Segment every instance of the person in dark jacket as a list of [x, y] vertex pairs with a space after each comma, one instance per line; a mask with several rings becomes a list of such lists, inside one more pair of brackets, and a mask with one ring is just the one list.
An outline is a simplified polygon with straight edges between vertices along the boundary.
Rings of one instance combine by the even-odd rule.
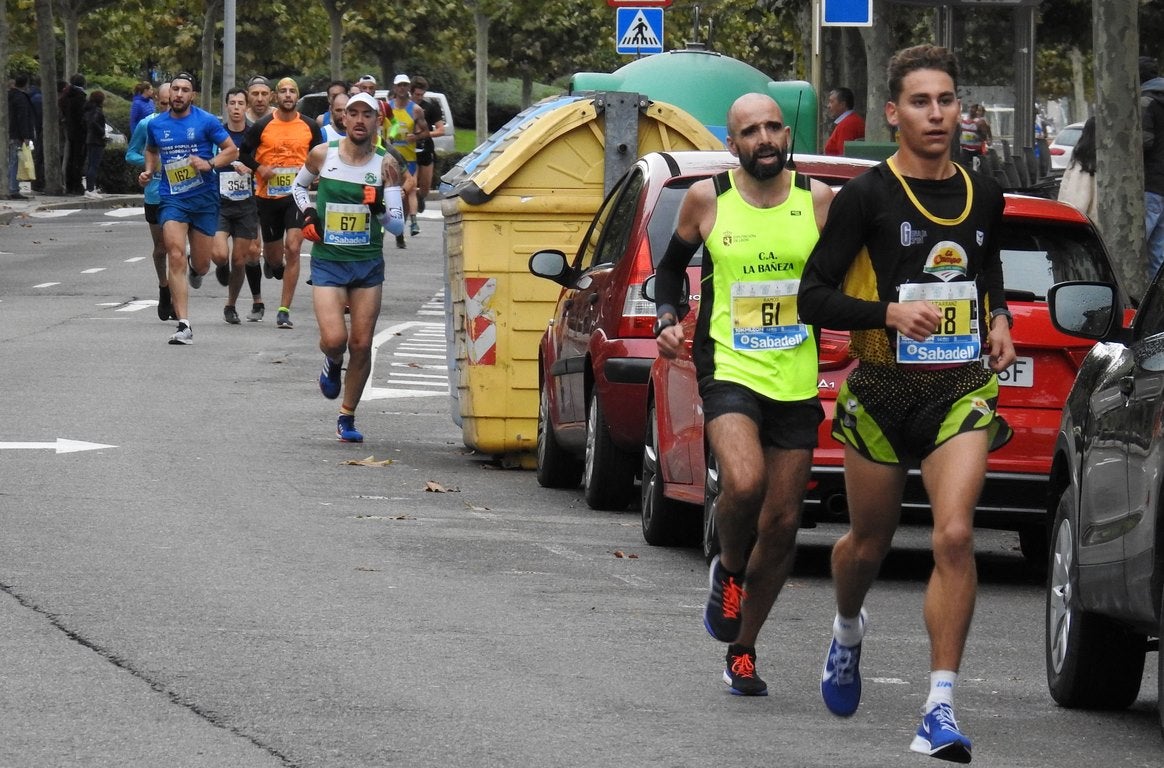
[[1164, 78], [1160, 77], [1156, 60], [1150, 57], [1141, 57], [1139, 63], [1141, 86], [1141, 115], [1142, 119], [1145, 187], [1144, 196], [1148, 279], [1152, 279], [1164, 261]]
[[9, 137], [8, 158], [8, 199], [26, 199], [20, 192], [18, 177], [18, 168], [20, 152], [25, 143], [33, 141], [35, 137], [35, 129], [34, 108], [28, 92], [28, 74], [15, 75], [13, 86], [8, 89]]
[[85, 196], [93, 197], [98, 195], [97, 184], [101, 160], [106, 142], [105, 129], [106, 121], [103, 109], [105, 98], [104, 92], [100, 90], [95, 90], [90, 93], [85, 105], [83, 115], [86, 132], [85, 141], [87, 152], [87, 162], [85, 174]]
[[30, 79], [29, 88], [29, 94], [33, 106], [35, 134], [33, 154], [34, 158], [35, 178], [31, 185], [34, 192], [44, 191], [45, 181], [43, 127], [43, 94], [36, 79]]
[[82, 183], [87, 151], [86, 146], [86, 130], [84, 122], [84, 110], [87, 98], [84, 88], [86, 81], [84, 76], [78, 73], [72, 76], [69, 84], [65, 85], [60, 92], [58, 101], [65, 152], [64, 157], [65, 193], [70, 194], [81, 195], [84, 191]]

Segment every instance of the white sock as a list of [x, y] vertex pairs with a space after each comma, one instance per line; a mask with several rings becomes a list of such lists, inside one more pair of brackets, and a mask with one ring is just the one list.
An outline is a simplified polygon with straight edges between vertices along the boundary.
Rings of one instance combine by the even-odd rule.
[[858, 645], [863, 641], [864, 627], [859, 615], [851, 618], [843, 617], [837, 612], [834, 620], [833, 629], [834, 638], [841, 644], [850, 647]]
[[952, 707], [953, 701], [954, 688], [958, 675], [955, 671], [944, 670], [936, 670], [931, 672], [930, 677], [931, 682], [930, 691], [923, 710], [926, 714], [940, 704], [945, 704]]

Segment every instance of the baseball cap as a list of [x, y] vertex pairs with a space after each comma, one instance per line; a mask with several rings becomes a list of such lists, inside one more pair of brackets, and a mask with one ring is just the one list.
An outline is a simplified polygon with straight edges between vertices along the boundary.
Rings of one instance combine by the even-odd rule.
[[265, 77], [261, 75], [256, 75], [249, 79], [246, 86], [249, 88], [258, 85], [266, 86], [267, 88], [271, 87], [270, 81]]
[[370, 74], [366, 74], [361, 76], [357, 82], [360, 83], [370, 82], [374, 84], [377, 82], [376, 77]]
[[408, 75], [404, 74], [399, 74], [395, 76], [393, 81], [393, 85], [404, 84], [410, 84], [410, 79]]
[[375, 112], [379, 113], [380, 107], [378, 100], [369, 94], [362, 92], [349, 97], [346, 109], [350, 109], [357, 104], [364, 104], [372, 108]]

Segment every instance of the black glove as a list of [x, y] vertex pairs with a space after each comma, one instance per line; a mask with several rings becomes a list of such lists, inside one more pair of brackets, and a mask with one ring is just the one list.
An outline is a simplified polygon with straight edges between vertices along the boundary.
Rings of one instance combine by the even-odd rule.
[[364, 185], [364, 202], [368, 207], [371, 214], [378, 217], [384, 214], [386, 210], [384, 199], [383, 186]]

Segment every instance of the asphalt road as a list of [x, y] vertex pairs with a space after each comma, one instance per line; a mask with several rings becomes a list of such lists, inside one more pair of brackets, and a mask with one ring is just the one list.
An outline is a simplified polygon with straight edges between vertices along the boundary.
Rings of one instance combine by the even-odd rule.
[[[695, 550], [652, 548], [643, 543], [636, 512], [598, 513], [586, 509], [579, 492], [540, 489], [532, 472], [508, 470], [465, 449], [444, 395], [441, 296], [444, 267], [439, 219], [427, 219], [405, 252], [390, 247], [373, 394], [358, 410], [364, 445], [334, 440], [335, 405], [319, 396], [317, 334], [306, 286], [296, 296], [293, 331], [276, 330], [272, 321], [228, 327], [220, 318], [225, 291], [210, 276], [192, 298], [193, 347], [166, 345], [173, 323], [160, 323], [141, 212], [82, 210], [0, 225], [0, 705], [0, 768], [76, 766], [693, 766], [896, 766], [931, 762], [908, 751], [927, 683], [927, 646], [919, 612], [929, 561], [924, 530], [905, 528], [869, 603], [871, 625], [864, 654], [865, 698], [858, 715], [844, 722], [825, 713], [816, 687], [832, 614], [827, 549], [840, 530], [832, 525], [802, 532], [798, 567], [759, 643], [759, 668], [772, 692], [766, 699], [732, 698], [720, 679], [723, 647], [706, 636], [700, 621], [707, 571]], [[982, 591], [957, 698], [958, 719], [975, 744], [975, 764], [1021, 768], [1052, 766], [1160, 766], [1164, 753], [1156, 713], [1155, 654], [1136, 706], [1122, 713], [1059, 710], [1045, 692], [1041, 577], [1024, 567], [1014, 534], [983, 531], [978, 542]], [[57, 439], [103, 444], [103, 449], [56, 453]], [[268, 280], [263, 287], [272, 308], [278, 286]]]

